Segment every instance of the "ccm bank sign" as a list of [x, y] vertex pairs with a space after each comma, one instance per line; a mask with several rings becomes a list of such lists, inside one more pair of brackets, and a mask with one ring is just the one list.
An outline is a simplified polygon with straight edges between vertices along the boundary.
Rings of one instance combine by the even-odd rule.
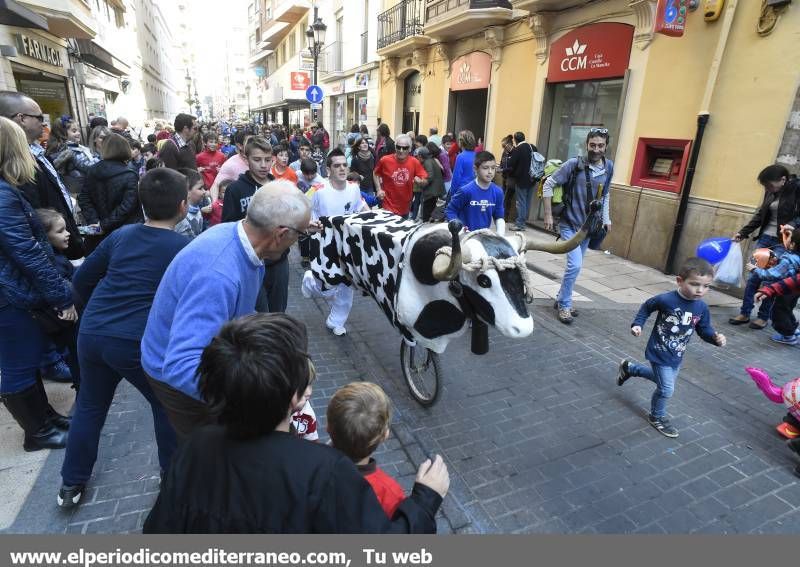
[[634, 27], [626, 24], [618, 23], [598, 23], [577, 28], [569, 32], [551, 44], [550, 50], [547, 81], [551, 83], [623, 77], [628, 67], [633, 36]]

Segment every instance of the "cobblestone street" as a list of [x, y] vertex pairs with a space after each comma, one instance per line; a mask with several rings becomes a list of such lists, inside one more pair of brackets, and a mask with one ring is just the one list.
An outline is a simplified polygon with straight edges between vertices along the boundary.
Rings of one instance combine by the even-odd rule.
[[[711, 307], [717, 330], [728, 335], [728, 346], [721, 350], [693, 338], [669, 410], [681, 437], [671, 440], [660, 435], [645, 421], [653, 386], [643, 380], [632, 380], [620, 389], [615, 382], [617, 366], [624, 356], [642, 360], [646, 339], [629, 335], [629, 324], [639, 304], [613, 301], [579, 284], [581, 314], [571, 327], [559, 324], [546, 293], [531, 309], [537, 326], [532, 337], [513, 342], [492, 331], [490, 353], [481, 357], [470, 354], [467, 336], [452, 343], [442, 358], [446, 378], [437, 404], [423, 409], [408, 394], [399, 365], [400, 338], [373, 301], [357, 295], [346, 338], [335, 337], [324, 328], [325, 304], [303, 299], [298, 292], [301, 267], [293, 265], [289, 310], [308, 324], [311, 350], [319, 375], [312, 400], [318, 415], [324, 417], [327, 400], [339, 386], [356, 379], [381, 383], [396, 405], [391, 438], [377, 454], [380, 465], [409, 489], [417, 466], [429, 454], [442, 453], [451, 472], [451, 488], [439, 518], [439, 533], [796, 533], [800, 520], [800, 482], [791, 472], [798, 462], [774, 430], [785, 409], [766, 400], [743, 370], [746, 365], [762, 366], [780, 382], [795, 377], [799, 350], [769, 342], [767, 333], [727, 326], [731, 307]], [[94, 533], [139, 531], [158, 490], [158, 471], [150, 411], [131, 387], [120, 388], [104, 431], [97, 466], [84, 503], [67, 514], [57, 508], [55, 502], [63, 451], [51, 451], [7, 533]], [[595, 255], [592, 270], [616, 274], [612, 256]]]

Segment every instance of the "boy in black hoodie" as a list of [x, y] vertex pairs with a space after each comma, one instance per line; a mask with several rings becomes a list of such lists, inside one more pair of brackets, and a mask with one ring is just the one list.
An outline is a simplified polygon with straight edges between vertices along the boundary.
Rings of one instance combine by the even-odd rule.
[[248, 162], [249, 170], [240, 175], [238, 179], [229, 185], [226, 191], [223, 203], [222, 222], [238, 221], [244, 219], [251, 199], [256, 190], [275, 178], [270, 174], [273, 158], [272, 148], [265, 138], [258, 136], [249, 138], [245, 146], [245, 155]]
[[[254, 136], [249, 139], [245, 146], [245, 156], [248, 162], [249, 170], [239, 176], [238, 180], [230, 184], [225, 193], [222, 214], [222, 222], [240, 221], [245, 218], [246, 212], [253, 195], [260, 187], [275, 179], [270, 173], [273, 159], [272, 147], [264, 137]], [[258, 296], [255, 308], [257, 312], [285, 312], [288, 299], [288, 288], [289, 274], [287, 257], [289, 252], [288, 249], [278, 261], [265, 261], [266, 270], [262, 289]]]

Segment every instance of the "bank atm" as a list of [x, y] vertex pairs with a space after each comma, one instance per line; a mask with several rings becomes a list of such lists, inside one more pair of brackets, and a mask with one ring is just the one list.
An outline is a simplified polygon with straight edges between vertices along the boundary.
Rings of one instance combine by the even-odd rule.
[[641, 187], [679, 193], [684, 180], [691, 150], [691, 140], [677, 139], [647, 138], [639, 138], [631, 179], [631, 185]]

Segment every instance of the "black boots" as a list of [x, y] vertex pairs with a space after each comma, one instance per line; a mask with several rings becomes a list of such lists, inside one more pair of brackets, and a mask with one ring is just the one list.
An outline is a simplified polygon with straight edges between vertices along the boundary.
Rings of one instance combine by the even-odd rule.
[[22, 391], [4, 395], [3, 400], [4, 404], [12, 416], [25, 432], [23, 448], [27, 452], [43, 449], [59, 449], [66, 447], [67, 433], [55, 425], [55, 421], [51, 417], [51, 412], [56, 416], [67, 419], [63, 416], [59, 416], [49, 405], [43, 386], [37, 383]]
[[65, 431], [69, 429], [71, 417], [59, 414], [48, 402], [46, 392], [42, 381], [38, 380], [36, 385], [45, 401], [47, 408], [47, 418], [50, 423], [57, 428]]

